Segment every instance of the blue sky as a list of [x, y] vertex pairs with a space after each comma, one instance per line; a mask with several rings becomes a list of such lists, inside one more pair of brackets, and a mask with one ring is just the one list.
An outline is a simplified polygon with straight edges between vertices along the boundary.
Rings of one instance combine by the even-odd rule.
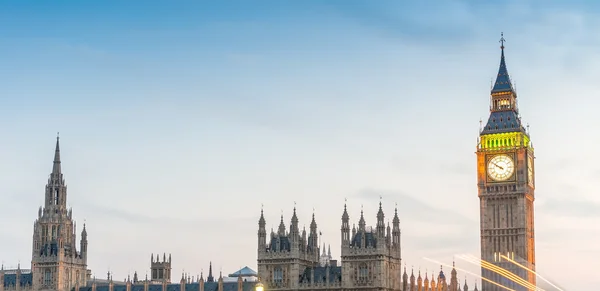
[[478, 208], [474, 153], [480, 119], [487, 120], [490, 83], [498, 70], [500, 31], [505, 32], [507, 67], [518, 89], [520, 111], [525, 122], [529, 123], [537, 157], [536, 226], [538, 271], [571, 289], [588, 287], [594, 277], [591, 258], [600, 256], [600, 203], [594, 184], [600, 174], [596, 147], [600, 139], [597, 133], [600, 53], [598, 5], [582, 1], [435, 1], [427, 5], [416, 1], [221, 1], [201, 4], [195, 1], [3, 1], [0, 5], [0, 89], [2, 134], [0, 181], [4, 197], [0, 219], [12, 222], [0, 230], [0, 257], [7, 266], [30, 262], [32, 226], [50, 169], [56, 132], [60, 130], [63, 168], [69, 188], [68, 199], [79, 225], [86, 219], [90, 241], [89, 267], [101, 278], [109, 268], [117, 278], [148, 271], [150, 252], [172, 252], [175, 274], [207, 270], [209, 261], [227, 274], [246, 264], [255, 269], [257, 220], [263, 203], [269, 225], [277, 226], [282, 209], [287, 222], [296, 200], [301, 223], [308, 223], [314, 207], [324, 242], [331, 243], [334, 256], [339, 255], [339, 226], [345, 198], [355, 222], [363, 204], [368, 224], [373, 224], [380, 194], [389, 218], [397, 202], [402, 222], [404, 258], [408, 265], [430, 270], [439, 268], [423, 260], [424, 256], [450, 262], [453, 254], [478, 253]]

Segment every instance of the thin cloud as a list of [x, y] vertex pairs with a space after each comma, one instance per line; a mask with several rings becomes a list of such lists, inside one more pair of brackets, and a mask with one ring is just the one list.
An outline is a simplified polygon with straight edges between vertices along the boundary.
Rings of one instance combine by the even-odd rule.
[[[209, 218], [187, 219], [175, 216], [166, 216], [158, 214], [154, 215], [150, 214], [142, 214], [113, 207], [108, 207], [96, 204], [84, 203], [80, 206], [84, 208], [89, 216], [100, 217], [104, 219], [113, 219], [121, 222], [125, 222], [133, 224], [147, 225], [159, 227], [201, 227], [205, 228], [214, 225], [220, 227], [247, 224], [248, 221], [258, 219], [254, 216], [250, 217], [232, 218], [227, 217]], [[168, 213], [178, 213], [175, 211], [171, 211]]]
[[552, 213], [552, 214], [560, 216], [580, 218], [600, 218], [600, 204], [594, 201], [586, 200], [580, 198], [568, 199], [547, 198], [543, 204], [539, 205], [541, 210], [548, 214]]

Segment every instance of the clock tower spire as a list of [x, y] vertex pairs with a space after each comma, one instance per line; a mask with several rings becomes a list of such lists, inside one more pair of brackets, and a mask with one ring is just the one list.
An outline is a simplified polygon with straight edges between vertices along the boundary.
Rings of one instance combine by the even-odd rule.
[[[490, 114], [487, 122], [481, 130], [477, 150], [478, 195], [480, 200], [481, 258], [514, 274], [535, 285], [535, 275], [511, 263], [509, 258], [535, 271], [534, 202], [534, 151], [527, 131], [522, 124], [517, 105], [517, 94], [507, 70], [505, 55], [505, 40], [503, 34], [500, 41], [501, 55], [498, 73], [490, 95]], [[529, 290], [500, 274], [482, 268], [482, 277], [515, 290]], [[483, 281], [482, 290], [494, 291], [503, 289], [496, 285]]]

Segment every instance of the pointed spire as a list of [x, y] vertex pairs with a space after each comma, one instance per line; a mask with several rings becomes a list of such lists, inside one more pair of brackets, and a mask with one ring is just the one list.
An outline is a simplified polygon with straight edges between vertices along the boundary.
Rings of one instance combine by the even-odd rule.
[[380, 195], [380, 200], [378, 212], [377, 214], [378, 226], [384, 226], [384, 214], [382, 208], [382, 200], [381, 202], [382, 197]]
[[311, 233], [315, 232], [316, 234], [317, 226], [315, 217], [315, 213], [313, 208], [312, 220], [310, 225]]
[[214, 282], [214, 278], [212, 274], [212, 261], [210, 261], [209, 264], [209, 274], [207, 278], [207, 282]]
[[513, 88], [507, 69], [505, 59], [504, 51], [505, 45], [504, 47], [505, 40], [502, 32], [500, 41], [501, 45], [501, 59], [498, 74], [496, 80], [492, 89], [490, 93], [509, 92], [513, 92]]
[[398, 212], [397, 203], [395, 207], [395, 212], [393, 220], [393, 224], [394, 226], [399, 225], [400, 221], [399, 220]]
[[84, 221], [83, 229], [81, 235], [82, 235], [82, 239], [87, 239], [87, 235], [86, 224]]
[[61, 173], [61, 165], [60, 152], [59, 139], [59, 135], [57, 132], [56, 144], [55, 149], [55, 153], [53, 163], [53, 167], [52, 174], [55, 175], [60, 175]]
[[298, 221], [298, 220], [296, 212], [296, 202], [294, 202], [293, 215], [291, 221], [292, 225], [296, 225], [297, 227]]
[[265, 229], [264, 228], [266, 224], [266, 222], [264, 216], [264, 212], [263, 205], [261, 205], [261, 213], [259, 221], [259, 226], [261, 229]]
[[362, 208], [362, 205], [361, 207], [361, 215], [359, 221], [359, 230], [364, 231], [365, 231], [366, 227], [366, 223], [364, 217], [364, 212]]
[[331, 260], [332, 255], [331, 254], [331, 248], [329, 243], [328, 248], [328, 256]]
[[347, 205], [346, 200], [344, 206], [344, 211], [342, 217], [342, 222], [344, 223], [348, 223], [349, 221], [349, 216], [347, 210]]
[[283, 218], [283, 214], [282, 213], [281, 218], [280, 224], [278, 230], [278, 235], [280, 236], [284, 236], [286, 231], [284, 222]]

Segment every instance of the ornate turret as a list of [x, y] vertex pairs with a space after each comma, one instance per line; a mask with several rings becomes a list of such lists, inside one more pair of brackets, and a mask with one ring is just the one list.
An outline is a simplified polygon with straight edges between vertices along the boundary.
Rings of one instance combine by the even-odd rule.
[[345, 246], [349, 245], [350, 241], [350, 234], [349, 217], [346, 204], [344, 204], [344, 210], [342, 216], [341, 236], [342, 240], [342, 245]]
[[291, 219], [290, 230], [290, 237], [291, 241], [295, 242], [294, 246], [297, 246], [300, 238], [298, 222], [298, 218], [296, 212], [296, 207], [294, 206], [293, 210], [293, 214]]
[[385, 237], [385, 230], [384, 213], [382, 209], [382, 203], [380, 200], [377, 216], [377, 223], [376, 225], [377, 235], [380, 239]]
[[309, 241], [308, 243], [311, 250], [312, 248], [313, 255], [315, 260], [318, 261], [319, 256], [318, 247], [318, 238], [317, 225], [314, 212], [313, 211], [312, 219], [310, 224], [310, 228]]
[[408, 291], [408, 275], [406, 271], [406, 265], [404, 268], [404, 271], [402, 279], [402, 290], [404, 291]]
[[265, 221], [263, 209], [261, 207], [261, 213], [258, 224], [259, 225], [258, 236], [258, 246], [259, 252], [261, 251], [265, 251], [266, 249], [266, 221]]
[[455, 263], [453, 260], [453, 267], [451, 271], [450, 287], [450, 291], [458, 291], [459, 287], [457, 276], [457, 272], [455, 268]]
[[80, 253], [82, 258], [87, 259], [87, 250], [88, 244], [87, 235], [86, 224], [84, 223], [82, 232], [81, 233], [80, 249]]

